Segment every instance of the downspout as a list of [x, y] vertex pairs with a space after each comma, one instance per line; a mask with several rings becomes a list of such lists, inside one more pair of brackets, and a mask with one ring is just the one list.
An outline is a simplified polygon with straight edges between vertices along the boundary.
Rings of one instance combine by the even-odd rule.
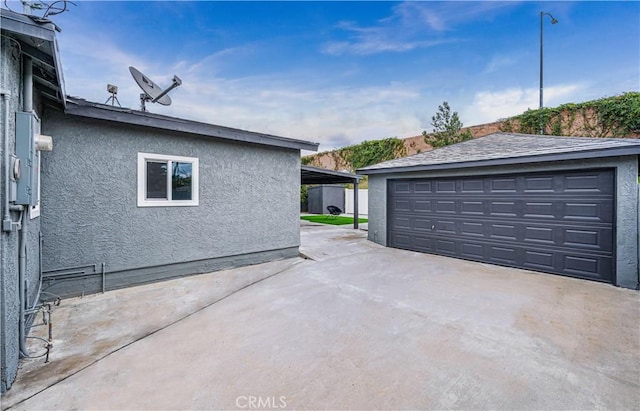
[[4, 188], [2, 230], [5, 231], [12, 231], [13, 227], [13, 223], [11, 219], [9, 206], [10, 182], [10, 168], [9, 164], [10, 160], [9, 151], [9, 101], [10, 93], [6, 91], [2, 91], [2, 96], [4, 112], [3, 119], [3, 162], [4, 166], [3, 175]]
[[[26, 241], [28, 217], [28, 206], [23, 206], [19, 237], [19, 255], [18, 274], [20, 298], [19, 337], [19, 346], [21, 356], [28, 356], [28, 352], [25, 345], [26, 341], [26, 332], [25, 328], [26, 310], [27, 301], [25, 280], [26, 276], [26, 258], [27, 246]], [[32, 59], [24, 55], [23, 78], [23, 112], [33, 112], [33, 86]]]

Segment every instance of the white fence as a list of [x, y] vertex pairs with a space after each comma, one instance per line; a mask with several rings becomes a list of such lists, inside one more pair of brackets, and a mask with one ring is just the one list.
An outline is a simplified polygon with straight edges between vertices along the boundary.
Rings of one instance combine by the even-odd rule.
[[[368, 215], [368, 189], [359, 189], [358, 191], [359, 215]], [[345, 189], [345, 213], [350, 214], [354, 213], [354, 189]]]

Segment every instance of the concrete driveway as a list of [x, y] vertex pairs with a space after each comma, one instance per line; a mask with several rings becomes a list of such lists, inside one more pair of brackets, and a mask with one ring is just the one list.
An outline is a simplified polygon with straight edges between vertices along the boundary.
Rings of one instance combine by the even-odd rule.
[[3, 400], [3, 406], [15, 409], [563, 409], [638, 409], [640, 405], [640, 304], [637, 292], [602, 284], [386, 248], [367, 242], [364, 232], [347, 228], [303, 225], [301, 251], [311, 259], [294, 259], [193, 277], [66, 301], [54, 313], [56, 342], [49, 365], [38, 361], [26, 363], [18, 381]]

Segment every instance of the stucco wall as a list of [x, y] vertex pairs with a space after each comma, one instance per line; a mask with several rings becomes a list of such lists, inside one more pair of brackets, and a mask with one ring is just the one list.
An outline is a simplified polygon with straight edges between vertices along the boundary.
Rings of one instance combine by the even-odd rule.
[[[238, 263], [253, 263], [272, 258], [296, 256], [299, 243], [299, 188], [300, 184], [299, 151], [216, 140], [69, 116], [49, 109], [45, 114], [45, 132], [54, 137], [54, 151], [43, 155], [43, 233], [44, 237], [43, 256], [45, 270], [60, 269], [83, 264], [106, 263], [107, 287], [126, 285], [127, 277], [135, 284], [171, 276], [163, 265], [172, 264], [178, 275], [190, 274], [174, 264], [204, 261], [231, 256], [256, 255], [255, 260], [238, 257]], [[194, 157], [199, 157], [199, 207], [137, 207], [137, 152]], [[97, 291], [93, 289], [78, 289], [76, 285], [56, 291], [64, 294]], [[208, 263], [193, 269], [200, 272], [213, 266]], [[265, 251], [281, 251], [273, 256]]]
[[345, 191], [343, 186], [329, 185], [320, 185], [322, 186], [309, 187], [308, 192], [308, 212], [315, 214], [328, 214], [327, 207], [331, 205], [338, 207], [344, 212], [345, 208], [344, 204], [345, 202]]
[[[16, 376], [19, 359], [19, 325], [18, 243], [19, 231], [15, 230], [11, 232], [0, 232], [0, 334], [1, 340], [0, 349], [1, 367], [0, 374], [1, 380], [0, 387], [2, 392], [9, 388]], [[3, 36], [0, 50], [2, 74], [0, 78], [0, 90], [10, 93], [9, 103], [9, 117], [1, 120], [8, 123], [8, 136], [4, 136], [4, 125], [0, 129], [3, 139], [9, 137], [9, 154], [15, 153], [15, 113], [22, 109], [22, 93], [20, 56], [16, 46]], [[37, 297], [39, 282], [39, 242], [40, 218], [28, 219], [26, 228], [27, 242], [27, 266], [25, 277], [27, 287], [28, 303], [32, 303]], [[2, 140], [0, 144], [0, 157], [2, 164], [0, 170], [4, 169], [4, 158], [3, 153], [4, 145]], [[0, 178], [0, 198], [4, 198], [4, 178]], [[10, 212], [11, 219], [17, 222], [20, 218], [20, 213]], [[40, 99], [35, 94], [34, 104], [37, 114]], [[4, 117], [4, 99], [1, 108]]]
[[423, 178], [450, 177], [515, 173], [521, 173], [556, 170], [577, 170], [589, 168], [616, 168], [616, 263], [617, 285], [628, 288], [637, 288], [639, 280], [638, 243], [638, 156], [627, 156], [611, 158], [543, 163], [527, 165], [496, 167], [480, 167], [472, 169], [454, 170], [423, 173], [382, 174], [369, 176], [369, 204], [368, 239], [387, 247], [387, 180], [397, 178]]

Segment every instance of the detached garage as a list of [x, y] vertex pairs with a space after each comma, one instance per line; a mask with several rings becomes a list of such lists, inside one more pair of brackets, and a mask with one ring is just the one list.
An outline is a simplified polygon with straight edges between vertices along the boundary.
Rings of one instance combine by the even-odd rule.
[[638, 288], [638, 216], [639, 212], [638, 157], [640, 153], [640, 139], [599, 139], [498, 133], [451, 146], [371, 166], [357, 171], [369, 175], [369, 239], [386, 246], [605, 282], [628, 288]]

